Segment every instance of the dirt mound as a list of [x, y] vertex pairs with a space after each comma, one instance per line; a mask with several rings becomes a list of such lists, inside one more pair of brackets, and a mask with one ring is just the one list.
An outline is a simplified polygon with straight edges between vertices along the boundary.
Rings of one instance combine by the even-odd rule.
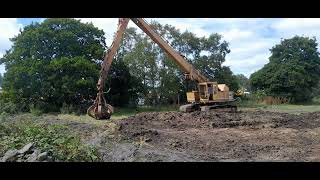
[[[284, 113], [260, 111], [246, 111], [248, 112], [230, 113], [204, 112], [183, 113], [181, 112], [163, 112], [141, 113], [131, 117], [117, 121], [119, 128], [117, 134], [124, 140], [148, 142], [147, 143], [158, 149], [169, 149], [185, 153], [196, 160], [215, 161], [220, 160], [243, 161], [268, 159], [269, 160], [286, 160], [303, 158], [307, 158], [307, 154], [302, 154], [304, 148], [316, 141], [307, 136], [298, 133], [304, 129], [306, 134], [309, 129], [317, 129], [320, 125], [320, 112], [308, 113], [297, 115]], [[291, 149], [299, 144], [296, 148]], [[311, 152], [310, 150], [305, 152]]]
[[204, 129], [211, 128], [230, 128], [234, 127], [263, 128], [275, 128], [282, 127], [299, 129], [306, 128], [315, 128], [320, 126], [320, 112], [306, 113], [299, 115], [284, 113], [257, 111], [252, 112], [225, 113], [207, 112], [195, 112], [191, 113], [173, 112], [163, 112], [141, 113], [119, 121], [118, 123], [120, 127], [121, 132], [130, 137], [147, 136], [155, 137], [159, 134], [157, 130], [164, 129], [174, 129], [180, 131], [190, 128]]

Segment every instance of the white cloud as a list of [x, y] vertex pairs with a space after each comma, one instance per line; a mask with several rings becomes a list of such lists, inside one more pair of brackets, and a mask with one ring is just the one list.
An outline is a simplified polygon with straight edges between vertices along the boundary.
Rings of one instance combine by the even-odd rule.
[[288, 30], [301, 29], [318, 28], [320, 27], [320, 18], [312, 18], [308, 19], [302, 18], [287, 18], [289, 19], [284, 19], [277, 21], [279, 22], [274, 23], [273, 27], [279, 30]]
[[151, 22], [151, 20], [154, 20], [162, 24], [168, 24], [173, 26], [180, 30], [181, 32], [188, 31], [195, 33], [198, 37], [209, 36], [210, 34], [211, 33], [207, 31], [202, 28], [202, 27], [204, 23], [205, 22], [210, 20], [210, 18], [200, 19], [202, 20], [192, 18], [188, 19], [183, 19], [163, 18], [153, 18], [155, 19], [146, 18], [146, 21]]
[[220, 33], [224, 38], [225, 40], [230, 42], [231, 41], [236, 41], [249, 38], [249, 37], [253, 35], [253, 32], [249, 31], [241, 31], [240, 29], [236, 28], [235, 29], [231, 29], [225, 32], [220, 32]]
[[309, 19], [301, 18], [291, 18], [287, 19], [282, 19], [272, 24], [272, 28], [274, 28], [277, 32], [278, 37], [285, 38], [290, 38], [296, 35], [302, 36], [302, 35], [310, 37], [316, 36], [318, 39], [320, 36], [320, 18], [307, 18]]
[[[23, 25], [18, 23], [16, 18], [0, 18], [0, 31], [1, 29], [0, 36], [0, 58], [2, 58], [6, 50], [10, 49], [10, 48], [12, 44], [10, 40], [10, 38], [11, 38], [18, 34], [21, 27], [22, 29]], [[4, 65], [0, 65], [0, 73], [4, 74]]]
[[[117, 29], [118, 23], [118, 18], [78, 18], [76, 19], [80, 19], [81, 22], [86, 23], [91, 23], [96, 27], [103, 30], [105, 32], [106, 42], [107, 46], [108, 46], [112, 43], [113, 37]], [[128, 27], [132, 27], [136, 25], [134, 23], [130, 21], [128, 25]]]
[[[11, 45], [11, 43], [9, 39], [13, 37], [19, 33], [19, 29], [23, 27], [22, 24], [20, 24], [18, 23], [16, 18], [0, 18], [0, 27], [1, 31], [0, 36], [0, 53], [3, 54], [4, 54], [5, 50], [6, 50], [10, 49]], [[2, 55], [1, 56], [2, 58]]]
[[5, 66], [4, 65], [0, 65], [0, 74], [2, 74], [2, 76], [5, 71]]
[[84, 23], [91, 23], [98, 28], [103, 30], [105, 33], [106, 38], [106, 42], [108, 46], [110, 45], [112, 41], [113, 35], [116, 31], [118, 22], [118, 19], [116, 18], [80, 18], [80, 21]]
[[[224, 65], [229, 66], [230, 66], [231, 70], [236, 74], [243, 74], [248, 77], [250, 76], [250, 74], [260, 69], [264, 65], [269, 62], [268, 57], [271, 55], [267, 53], [258, 53], [260, 54], [255, 54], [251, 56], [244, 56], [246, 57], [238, 56], [240, 57], [229, 56], [227, 57], [225, 62]], [[236, 68], [236, 72], [235, 70]]]
[[264, 37], [262, 33], [258, 30], [260, 25], [250, 28], [237, 27], [235, 28], [229, 28], [225, 26], [226, 30], [218, 33], [223, 35], [223, 39], [229, 42], [229, 47], [231, 51], [227, 56], [224, 65], [230, 66], [231, 70], [236, 74], [243, 74], [249, 78], [250, 74], [259, 69], [268, 62], [268, 58], [270, 55], [270, 50], [275, 43], [277, 43], [277, 39], [275, 38]]

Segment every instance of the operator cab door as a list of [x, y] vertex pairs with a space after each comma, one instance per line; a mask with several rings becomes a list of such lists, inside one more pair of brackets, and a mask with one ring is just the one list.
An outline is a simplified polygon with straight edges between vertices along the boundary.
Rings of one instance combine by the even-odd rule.
[[213, 101], [215, 92], [214, 84], [210, 83], [207, 84], [208, 90], [208, 97], [209, 101]]
[[212, 101], [214, 100], [214, 96], [216, 91], [216, 87], [214, 83], [199, 83], [199, 87], [200, 99], [202, 102], [207, 102]]
[[200, 85], [200, 82], [198, 87], [200, 95], [200, 100], [203, 101], [207, 101], [208, 99], [208, 88], [206, 83], [201, 83]]

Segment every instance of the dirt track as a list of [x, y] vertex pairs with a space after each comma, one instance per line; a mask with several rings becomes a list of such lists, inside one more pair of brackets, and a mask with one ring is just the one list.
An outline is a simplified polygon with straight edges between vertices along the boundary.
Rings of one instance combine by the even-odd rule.
[[291, 114], [260, 111], [249, 111], [235, 114], [231, 113], [198, 112], [190, 113], [167, 112], [159, 113], [142, 113], [125, 119], [114, 121], [117, 125], [113, 134], [96, 136], [94, 140], [90, 140], [96, 144], [100, 144], [100, 151], [105, 157], [105, 161], [320, 161], [320, 112], [295, 115]]

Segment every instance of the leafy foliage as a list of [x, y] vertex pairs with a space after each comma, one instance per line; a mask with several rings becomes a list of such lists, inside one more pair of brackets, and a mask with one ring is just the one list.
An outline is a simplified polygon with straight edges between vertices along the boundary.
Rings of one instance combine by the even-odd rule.
[[30, 105], [30, 110], [31, 114], [36, 115], [34, 116], [38, 116], [42, 115], [43, 112], [42, 112], [41, 108], [40, 108], [33, 104]]
[[218, 83], [227, 84], [229, 87], [231, 91], [235, 91], [239, 89], [239, 81], [236, 76], [236, 75], [233, 74], [229, 67], [224, 66], [216, 72], [216, 78], [215, 78]]
[[19, 112], [19, 110], [16, 104], [10, 101], [10, 98], [8, 93], [4, 92], [2, 93], [0, 93], [0, 114], [3, 113], [9, 114], [13, 114]]
[[250, 82], [248, 78], [244, 75], [243, 74], [239, 74], [235, 76], [237, 77], [239, 84], [240, 88], [247, 89], [245, 90], [250, 90]]
[[273, 96], [288, 98], [295, 102], [308, 101], [312, 99], [312, 89], [318, 85], [320, 76], [320, 63], [319, 54], [317, 50], [316, 38], [311, 39], [307, 37], [303, 37], [295, 36], [294, 38], [282, 40], [281, 43], [275, 46], [271, 50], [272, 56], [268, 59], [271, 61], [260, 70], [251, 75], [250, 79], [253, 90], [265, 90], [266, 94]]
[[0, 89], [1, 89], [3, 78], [1, 72], [0, 75]]
[[136, 77], [131, 75], [127, 65], [124, 63], [121, 56], [119, 56], [114, 60], [110, 69], [110, 72], [108, 76], [106, 90], [110, 89], [109, 93], [107, 93], [105, 97], [108, 102], [112, 102], [113, 107], [114, 106], [120, 107], [122, 106], [131, 105], [136, 106], [139, 95], [138, 95], [142, 88], [142, 84], [138, 80]]

